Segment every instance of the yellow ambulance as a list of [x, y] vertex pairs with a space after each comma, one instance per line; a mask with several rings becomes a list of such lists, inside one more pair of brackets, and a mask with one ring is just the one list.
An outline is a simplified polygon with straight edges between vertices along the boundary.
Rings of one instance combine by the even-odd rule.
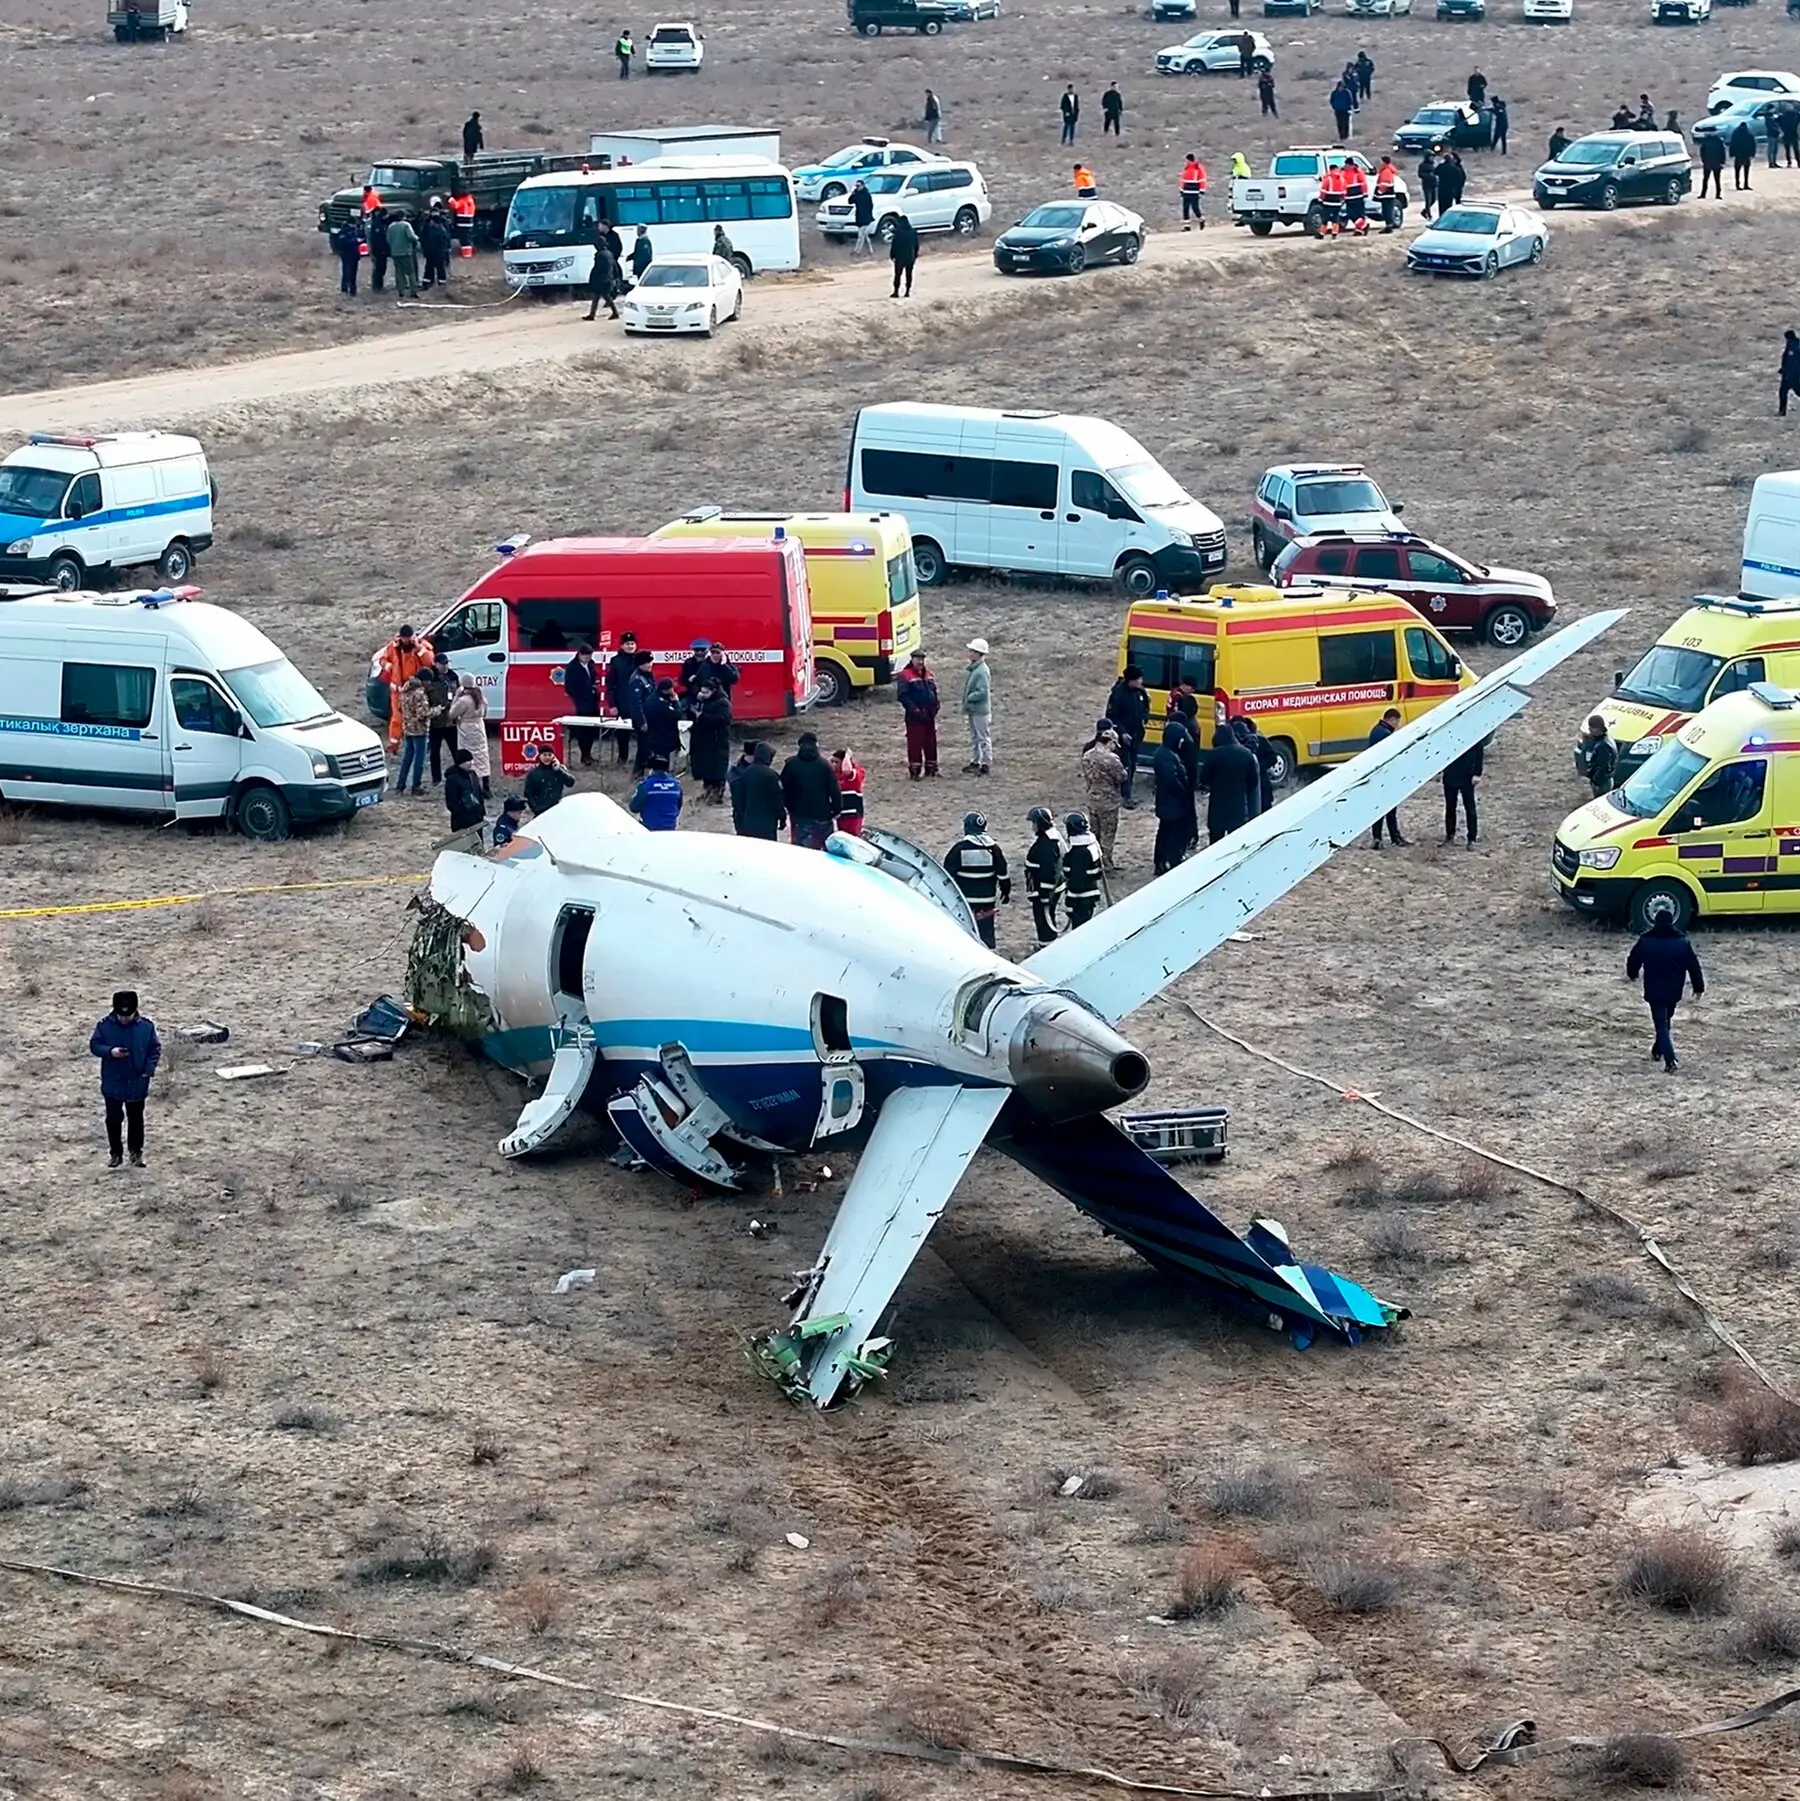
[[1172, 688], [1184, 681], [1196, 691], [1202, 744], [1210, 745], [1217, 718], [1250, 717], [1281, 759], [1273, 777], [1280, 784], [1299, 769], [1338, 763], [1361, 751], [1384, 711], [1396, 705], [1408, 722], [1476, 680], [1444, 638], [1396, 595], [1299, 586], [1282, 588], [1218, 584], [1197, 598], [1159, 596], [1128, 607], [1117, 666], [1142, 668], [1151, 701], [1150, 742], [1159, 742]]
[[1619, 750], [1619, 776], [1622, 780], [1679, 733], [1686, 722], [1712, 701], [1762, 681], [1800, 688], [1800, 596], [1769, 600], [1703, 595], [1695, 599], [1629, 672], [1616, 675], [1614, 692], [1590, 710], [1603, 718]]
[[1715, 701], [1687, 723], [1609, 795], [1591, 801], [1564, 820], [1555, 837], [1551, 861], [1558, 890], [1576, 911], [1647, 927], [1650, 901], [1664, 895], [1674, 902], [1679, 925], [1698, 915], [1800, 912], [1800, 704], [1790, 690], [1760, 682]]
[[811, 600], [814, 655], [819, 705], [842, 705], [859, 692], [890, 682], [923, 637], [910, 533], [903, 517], [893, 512], [775, 515], [726, 512], [714, 506], [694, 510], [650, 534], [654, 538], [791, 536], [803, 545]]

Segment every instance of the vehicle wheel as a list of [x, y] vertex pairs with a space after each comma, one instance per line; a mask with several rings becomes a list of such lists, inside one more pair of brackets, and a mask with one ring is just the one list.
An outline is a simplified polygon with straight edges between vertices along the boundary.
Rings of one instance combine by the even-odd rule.
[[826, 184], [822, 189], [820, 195], [820, 202], [824, 203], [844, 196], [848, 191], [843, 184], [834, 181]]
[[1252, 71], [1259, 73], [1265, 71], [1271, 67], [1269, 59], [1261, 56], [1255, 56], [1252, 60]]
[[1545, 240], [1537, 237], [1533, 242], [1529, 260], [1534, 265], [1541, 262], [1545, 254], [1546, 246]]
[[1315, 204], [1309, 208], [1304, 221], [1305, 235], [1316, 239], [1322, 236], [1324, 215], [1321, 208]]
[[181, 582], [192, 572], [192, 555], [190, 547], [183, 540], [174, 540], [165, 549], [155, 566], [158, 574], [166, 581]]
[[1273, 228], [1273, 222], [1266, 220], [1255, 220], [1250, 222], [1249, 229], [1252, 235], [1259, 238], [1266, 238], [1271, 235]]
[[740, 285], [733, 312], [730, 316], [732, 323], [741, 320], [743, 312], [743, 293]]
[[1483, 619], [1483, 631], [1489, 642], [1502, 649], [1518, 649], [1528, 641], [1531, 634], [1531, 622], [1527, 613], [1518, 606], [1507, 604], [1495, 608]]
[[709, 322], [705, 335], [710, 338], [715, 335], [719, 321], [717, 308], [713, 307], [709, 313]]
[[1491, 278], [1498, 274], [1500, 267], [1500, 263], [1497, 252], [1490, 251], [1485, 259], [1483, 271], [1484, 278]]
[[896, 215], [888, 215], [880, 221], [875, 230], [875, 236], [884, 244], [891, 245], [896, 225]]
[[1558, 203], [1556, 199], [1546, 195], [1538, 203], [1540, 210], [1546, 212], [1554, 210]]
[[928, 20], [920, 26], [921, 34], [932, 36], [938, 35], [942, 29], [941, 21], [933, 20]]
[[85, 571], [79, 559], [70, 553], [54, 558], [48, 569], [48, 580], [51, 585], [63, 591], [76, 591], [84, 587]]
[[960, 208], [955, 216], [952, 229], [955, 235], [963, 237], [973, 236], [979, 226], [979, 214], [973, 207]]
[[1162, 585], [1154, 563], [1148, 557], [1133, 555], [1123, 559], [1116, 569], [1114, 579], [1116, 588], [1127, 597], [1142, 599], [1152, 597]]
[[1259, 526], [1253, 526], [1253, 553], [1258, 566], [1265, 571], [1270, 570], [1279, 552], [1266, 533]]
[[1619, 197], [1619, 189], [1615, 183], [1607, 182], [1600, 191], [1597, 204], [1600, 210], [1611, 211], [1617, 208]]
[[1086, 264], [1086, 258], [1085, 249], [1078, 243], [1069, 254], [1068, 271], [1071, 275], [1077, 275], [1084, 271]]
[[1141, 241], [1135, 234], [1126, 240], [1121, 251], [1121, 262], [1128, 266], [1135, 265], [1141, 253]]
[[1272, 786], [1281, 787], [1293, 780], [1297, 769], [1297, 756], [1293, 742], [1280, 736], [1267, 740], [1275, 757], [1269, 771]]
[[276, 790], [264, 784], [258, 784], [244, 790], [238, 798], [233, 813], [233, 821], [238, 831], [248, 838], [265, 842], [283, 841], [289, 837], [292, 823], [288, 805]]
[[1682, 196], [1682, 187], [1679, 179], [1670, 179], [1665, 185], [1663, 197], [1663, 204], [1670, 206], [1674, 206], [1678, 204]]
[[730, 260], [742, 279], [750, 279], [754, 273], [753, 267], [748, 257], [741, 253], [734, 253]]
[[915, 576], [919, 586], [928, 588], [942, 585], [947, 578], [947, 567], [940, 547], [931, 539], [915, 539], [913, 549]]
[[882, 27], [878, 22], [868, 21], [861, 28], [863, 35], [873, 38], [881, 35]]
[[1664, 897], [1674, 903], [1675, 909], [1674, 924], [1677, 930], [1684, 930], [1693, 915], [1693, 904], [1690, 894], [1680, 883], [1670, 880], [1645, 883], [1633, 895], [1630, 908], [1630, 923], [1633, 930], [1640, 933], [1650, 930], [1649, 905], [1656, 900]]
[[853, 690], [849, 679], [844, 672], [831, 663], [819, 662], [815, 668], [819, 704], [834, 707], [847, 704], [852, 697]]

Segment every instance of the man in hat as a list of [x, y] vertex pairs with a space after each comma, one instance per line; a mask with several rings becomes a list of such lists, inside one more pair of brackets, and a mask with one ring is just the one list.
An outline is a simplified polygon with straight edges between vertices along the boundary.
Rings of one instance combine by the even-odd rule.
[[1629, 982], [1641, 976], [1645, 1001], [1652, 1016], [1654, 1039], [1651, 1057], [1664, 1063], [1666, 1073], [1673, 1074], [1679, 1067], [1672, 1039], [1672, 1016], [1689, 984], [1696, 999], [1705, 994], [1705, 978], [1690, 941], [1678, 926], [1676, 902], [1666, 894], [1658, 893], [1651, 898], [1646, 911], [1649, 927], [1636, 941], [1627, 959], [1626, 978]]
[[967, 720], [971, 743], [971, 758], [963, 771], [985, 776], [990, 773], [992, 757], [991, 744], [991, 669], [987, 661], [989, 645], [984, 638], [976, 637], [967, 644], [968, 660], [963, 686], [962, 709]]
[[526, 803], [523, 795], [515, 794], [504, 798], [501, 812], [492, 829], [492, 844], [495, 849], [502, 848], [510, 843], [523, 826]]
[[109, 1168], [121, 1167], [128, 1147], [132, 1167], [144, 1168], [144, 1109], [151, 1081], [160, 1062], [161, 1044], [153, 1022], [139, 1014], [136, 991], [115, 991], [111, 1012], [99, 1021], [90, 1038], [90, 1052], [101, 1061], [101, 1086], [109, 1148]]

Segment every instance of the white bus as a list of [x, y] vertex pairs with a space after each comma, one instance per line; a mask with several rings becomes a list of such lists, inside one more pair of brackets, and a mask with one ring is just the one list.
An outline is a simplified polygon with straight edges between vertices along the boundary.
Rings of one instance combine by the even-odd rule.
[[656, 255], [709, 252], [716, 226], [724, 226], [743, 274], [797, 269], [800, 262], [799, 218], [791, 176], [785, 167], [761, 158], [666, 159], [610, 169], [534, 176], [522, 183], [512, 200], [504, 243], [504, 273], [513, 286], [549, 290], [585, 287], [591, 273], [594, 241], [602, 221], [617, 227], [629, 258], [636, 225], [647, 227]]

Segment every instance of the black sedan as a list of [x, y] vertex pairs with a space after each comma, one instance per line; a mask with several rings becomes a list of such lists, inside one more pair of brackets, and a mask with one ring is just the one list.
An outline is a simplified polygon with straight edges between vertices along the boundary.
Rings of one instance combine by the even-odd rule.
[[1136, 263], [1144, 243], [1145, 227], [1142, 217], [1106, 201], [1077, 201], [1041, 204], [996, 239], [993, 252], [996, 269], [1005, 274], [1040, 272], [1076, 273], [1099, 262]]

